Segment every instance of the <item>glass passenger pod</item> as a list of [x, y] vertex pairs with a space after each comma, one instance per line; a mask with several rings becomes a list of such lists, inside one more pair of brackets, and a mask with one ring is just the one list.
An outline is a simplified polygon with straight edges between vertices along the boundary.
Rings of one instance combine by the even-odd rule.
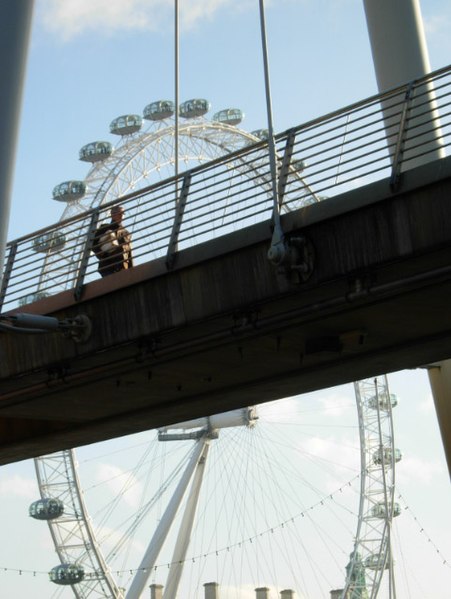
[[296, 160], [292, 160], [290, 165], [292, 169], [298, 173], [300, 173], [306, 169], [307, 164], [304, 160], [300, 159], [294, 159]]
[[369, 569], [374, 570], [388, 569], [389, 565], [389, 561], [387, 560], [384, 562], [382, 554], [371, 554], [365, 559], [364, 563], [365, 567]]
[[173, 101], [167, 100], [160, 100], [149, 104], [145, 107], [143, 113], [143, 117], [148, 120], [157, 121], [169, 118], [173, 116], [175, 112], [175, 106]]
[[[383, 460], [386, 467], [390, 467], [392, 460], [392, 453], [390, 447], [383, 447], [383, 453], [380, 447], [373, 455], [373, 462], [378, 465], [381, 465]], [[397, 448], [395, 448], [394, 453], [394, 461], [398, 462], [402, 459], [402, 455], [401, 451]]]
[[268, 140], [269, 136], [269, 130], [267, 129], [257, 129], [259, 130], [252, 131], [251, 134], [252, 135], [263, 141], [264, 141]]
[[76, 201], [82, 198], [86, 192], [86, 186], [83, 181], [75, 180], [70, 181], [65, 181], [54, 187], [52, 194], [54, 200], [65, 202], [71, 202]]
[[104, 161], [106, 159], [111, 155], [113, 151], [113, 147], [111, 143], [106, 141], [96, 141], [87, 144], [80, 149], [79, 154], [79, 158], [81, 161], [93, 163]]
[[40, 520], [52, 520], [57, 518], [61, 516], [64, 512], [64, 505], [61, 500], [54, 498], [42, 498], [30, 504], [29, 511], [29, 515], [35, 519]]
[[181, 104], [179, 108], [179, 116], [183, 118], [189, 119], [204, 116], [210, 109], [211, 105], [207, 100], [203, 99], [191, 99]]
[[140, 115], [130, 114], [120, 116], [113, 120], [110, 124], [110, 133], [117, 135], [129, 135], [137, 132], [141, 129], [142, 125], [142, 118]]
[[76, 564], [65, 563], [55, 566], [49, 573], [49, 577], [52, 582], [59, 585], [71, 585], [76, 584], [80, 582], [84, 579], [85, 574], [83, 568]]
[[[371, 513], [373, 517], [382, 519], [386, 517], [385, 503], [382, 501], [374, 505], [371, 510]], [[392, 512], [392, 516], [395, 517], [399, 516], [401, 512], [401, 508], [399, 503], [395, 502], [393, 505], [393, 510], [391, 510], [391, 502], [389, 502], [388, 505], [389, 512], [393, 511]]]
[[33, 250], [36, 252], [48, 253], [57, 251], [65, 246], [66, 240], [64, 233], [57, 231], [53, 231], [53, 232], [41, 235], [37, 237], [33, 241]]
[[234, 126], [238, 125], [242, 121], [244, 117], [244, 113], [239, 109], [233, 108], [224, 109], [214, 114], [212, 120], [219, 123]]
[[391, 403], [391, 408], [397, 407], [398, 403], [398, 399], [397, 395], [392, 393], [388, 394], [386, 392], [382, 392], [376, 396], [373, 396], [368, 399], [368, 406], [372, 409], [377, 409], [377, 405], [379, 402], [379, 409], [386, 412], [387, 412]]
[[49, 296], [49, 293], [41, 291], [39, 291], [39, 292], [28, 294], [19, 299], [18, 302], [19, 306], [23, 306], [40, 300], [45, 298]]

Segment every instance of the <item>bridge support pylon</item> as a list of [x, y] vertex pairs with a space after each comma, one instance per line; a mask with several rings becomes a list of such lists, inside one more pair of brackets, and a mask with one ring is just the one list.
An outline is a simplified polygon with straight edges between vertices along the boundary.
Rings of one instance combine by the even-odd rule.
[[[379, 92], [384, 92], [427, 75], [431, 70], [419, 0], [363, 0], [376, 78]], [[407, 161], [406, 168], [410, 169], [430, 161], [445, 157], [445, 153], [440, 141], [441, 133], [433, 86], [426, 86], [420, 98], [409, 98], [410, 103], [407, 118], [415, 123], [415, 137], [410, 144], [414, 148], [420, 134], [423, 142], [430, 142], [427, 152], [423, 151], [419, 157]], [[394, 148], [397, 142], [396, 125], [395, 120], [400, 119], [398, 107], [384, 107], [384, 115], [388, 145]], [[425, 120], [423, 115], [427, 108], [434, 110], [436, 118]], [[409, 149], [409, 139], [405, 139], [403, 150], [405, 154]], [[403, 125], [401, 121], [399, 126], [401, 137]], [[391, 150], [393, 160], [395, 160], [395, 151]]]
[[[431, 70], [419, 0], [363, 0], [375, 71], [379, 92], [384, 92], [397, 86], [427, 75]], [[451, 432], [451, 360], [446, 360], [428, 367], [430, 381], [449, 469], [451, 474], [451, 445], [449, 441]], [[435, 119], [430, 119], [422, 128], [421, 132], [431, 142], [428, 152], [422, 152], [420, 156], [408, 162], [408, 168], [421, 165], [428, 161], [445, 158], [445, 152], [440, 142], [441, 133], [438, 112]], [[418, 113], [425, 110], [425, 103], [435, 112], [435, 95], [431, 85], [419, 102]], [[393, 126], [393, 116], [387, 108], [384, 115], [387, 132], [387, 142], [390, 143], [389, 126]], [[415, 119], [415, 102], [413, 98], [408, 118]], [[410, 140], [406, 140], [404, 151], [408, 150]], [[415, 135], [418, 136], [418, 128]]]

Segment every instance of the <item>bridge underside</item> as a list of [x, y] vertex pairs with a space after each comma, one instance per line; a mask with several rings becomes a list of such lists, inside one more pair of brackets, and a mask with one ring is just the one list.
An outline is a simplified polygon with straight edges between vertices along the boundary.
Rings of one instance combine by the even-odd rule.
[[[315, 251], [313, 275], [301, 285], [279, 273], [266, 257], [272, 232], [267, 222], [179, 253], [174, 269], [168, 272], [163, 261], [145, 264], [87, 285], [81, 301], [75, 302], [69, 291], [28, 306], [22, 310], [66, 318], [85, 313], [92, 322], [92, 334], [84, 344], [58, 335], [0, 334], [0, 464], [132, 433], [170, 423], [316, 390], [402, 369], [423, 366], [451, 356], [451, 164], [448, 158], [404, 174], [401, 190], [393, 194], [385, 180], [284, 216], [283, 225], [288, 236], [306, 235]], [[450, 439], [444, 440], [449, 452]]]

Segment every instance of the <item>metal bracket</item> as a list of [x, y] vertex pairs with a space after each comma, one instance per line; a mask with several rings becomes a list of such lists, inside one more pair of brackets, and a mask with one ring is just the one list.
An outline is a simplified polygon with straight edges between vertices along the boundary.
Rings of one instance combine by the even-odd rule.
[[270, 262], [276, 266], [279, 273], [285, 275], [288, 279], [294, 283], [302, 283], [307, 281], [310, 277], [313, 271], [315, 258], [315, 253], [313, 245], [305, 235], [301, 235], [285, 238], [281, 229], [276, 226], [273, 233], [270, 249], [268, 251], [268, 258]]
[[84, 343], [90, 338], [92, 331], [92, 323], [88, 316], [81, 314], [73, 318], [64, 320], [59, 323], [59, 328], [67, 338], [70, 338], [77, 343]]
[[258, 327], [258, 323], [260, 311], [257, 309], [251, 309], [244, 311], [240, 311], [233, 314], [233, 319], [234, 323], [231, 330], [233, 334], [239, 334], [244, 332], [248, 330], [249, 328], [254, 329]]

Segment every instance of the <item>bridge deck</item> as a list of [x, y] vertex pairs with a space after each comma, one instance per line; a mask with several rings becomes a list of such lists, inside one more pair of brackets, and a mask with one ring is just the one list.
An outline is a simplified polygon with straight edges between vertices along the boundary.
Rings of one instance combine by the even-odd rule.
[[277, 272], [266, 257], [272, 233], [268, 221], [180, 252], [173, 269], [168, 271], [162, 258], [87, 284], [78, 303], [70, 290], [23, 307], [24, 311], [66, 318], [86, 313], [92, 321], [92, 336], [83, 344], [59, 335], [0, 335], [0, 464], [135, 432], [178, 421], [323, 388], [451, 357], [451, 202], [451, 159], [443, 159], [404, 173], [400, 190], [392, 192], [387, 179], [283, 216], [283, 226], [288, 236], [304, 234], [315, 248], [314, 273], [306, 283], [296, 284]]

